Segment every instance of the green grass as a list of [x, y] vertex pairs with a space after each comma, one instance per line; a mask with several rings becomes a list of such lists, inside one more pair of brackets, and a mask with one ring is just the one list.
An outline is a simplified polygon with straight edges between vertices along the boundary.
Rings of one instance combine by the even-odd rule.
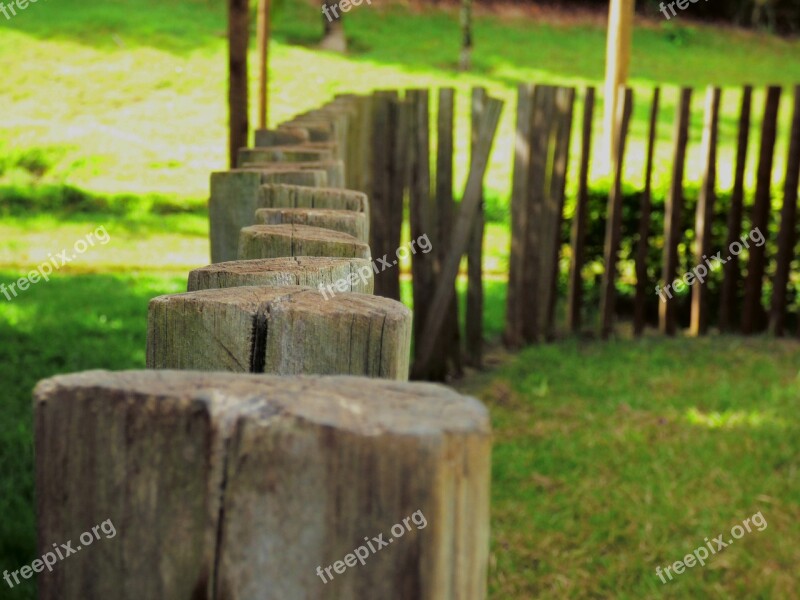
[[[491, 588], [493, 598], [703, 597], [793, 598], [799, 539], [797, 391], [797, 343], [716, 337], [702, 340], [655, 340], [582, 343], [572, 340], [526, 350], [517, 357], [489, 357], [494, 369], [463, 384], [490, 405], [495, 427]], [[205, 208], [209, 171], [226, 168], [225, 14], [221, 3], [106, 0], [94, 3], [60, 0], [33, 5], [13, 21], [0, 20], [1, 96], [5, 117], [0, 123], [0, 282], [9, 283], [102, 225], [112, 239], [9, 303], [0, 295], [0, 376], [6, 391], [0, 421], [0, 567], [14, 569], [35, 559], [31, 389], [42, 377], [88, 369], [130, 369], [144, 366], [147, 303], [154, 295], [183, 291], [188, 270], [209, 260]], [[525, 81], [601, 86], [605, 39], [601, 25], [556, 25], [520, 17], [481, 16], [476, 24], [475, 72], [457, 73], [458, 15], [451, 8], [421, 12], [411, 8], [362, 5], [347, 16], [352, 51], [346, 57], [316, 52], [321, 26], [315, 6], [290, 1], [276, 19], [271, 88], [273, 124], [318, 105], [339, 92], [366, 92], [379, 88], [455, 86], [458, 90], [457, 189], [465, 180], [469, 89], [481, 84], [507, 103], [487, 178], [488, 209], [485, 331], [496, 342], [502, 330], [508, 257], [507, 197], [510, 185], [516, 84]], [[639, 186], [650, 89], [656, 83], [667, 85], [660, 121], [656, 171], [656, 202], [662, 199], [668, 178], [677, 84], [697, 87], [687, 181], [695, 188], [700, 175], [699, 142], [703, 86], [711, 82], [724, 86], [720, 186], [729, 188], [739, 85], [800, 82], [799, 42], [729, 29], [716, 29], [682, 20], [676, 25], [645, 24], [636, 31], [632, 78], [636, 100], [627, 173], [629, 192]], [[700, 544], [760, 510], [770, 525], [764, 532], [749, 534], [703, 569], [695, 568], [663, 587], [653, 569], [678, 560]], [[789, 97], [784, 98], [775, 179], [780, 182], [785, 154]], [[4, 599], [34, 598], [33, 582], [1, 595]], [[592, 183], [600, 193], [606, 186], [598, 159]], [[760, 119], [762, 93], [756, 95], [756, 124]], [[748, 174], [752, 182], [756, 152], [751, 152]]]
[[[530, 349], [463, 388], [489, 404], [495, 429], [493, 468], [493, 537], [491, 585], [493, 598], [798, 598], [794, 580], [800, 553], [800, 484], [796, 461], [800, 448], [800, 430], [796, 418], [800, 379], [796, 359], [800, 343], [717, 337], [708, 339], [620, 341], [607, 344], [570, 341]], [[664, 586], [656, 576], [655, 567], [671, 565], [722, 532], [728, 541], [731, 527], [761, 510], [768, 528], [748, 534], [701, 567], [694, 567]]]
[[[61, 0], [33, 6], [14, 20], [0, 24], [0, 67], [5, 77], [0, 95], [6, 117], [0, 125], [0, 155], [7, 155], [0, 184], [31, 188], [44, 181], [69, 184], [100, 194], [164, 194], [195, 200], [206, 196], [209, 171], [225, 168], [226, 136], [225, 80], [226, 74], [225, 16], [222, 4], [195, 0], [176, 2], [108, 0], [90, 4]], [[516, 84], [526, 81], [602, 86], [605, 30], [599, 24], [556, 25], [519, 17], [481, 16], [476, 23], [475, 71], [466, 75], [455, 70], [459, 36], [457, 13], [450, 9], [420, 12], [397, 6], [363, 6], [349, 14], [346, 23], [352, 49], [347, 57], [318, 52], [314, 48], [322, 30], [316, 6], [290, 0], [276, 18], [272, 49], [271, 120], [275, 124], [302, 110], [315, 107], [338, 92], [366, 92], [379, 88], [456, 86], [458, 93], [458, 188], [466, 175], [468, 89], [483, 84], [507, 103], [487, 180], [490, 199], [501, 207], [506, 205], [510, 181]], [[738, 95], [734, 89], [744, 83], [788, 85], [800, 81], [799, 43], [732, 29], [717, 29], [682, 19], [680, 24], [646, 23], [636, 30], [631, 83], [637, 93], [627, 174], [632, 186], [640, 182], [649, 90], [653, 84], [667, 85], [660, 122], [656, 175], [657, 191], [666, 187], [677, 84], [702, 88], [710, 82], [725, 87], [722, 116], [721, 186], [728, 186]], [[702, 116], [702, 93], [695, 94], [692, 141], [697, 143]], [[694, 143], [689, 156], [689, 180], [700, 177], [699, 147]], [[597, 136], [595, 179], [602, 179], [602, 150]], [[784, 98], [782, 124], [788, 123], [789, 97]], [[783, 151], [779, 151], [776, 179], [782, 179]], [[759, 120], [762, 94], [758, 93], [755, 104]], [[15, 49], [26, 48], [22, 59]]]

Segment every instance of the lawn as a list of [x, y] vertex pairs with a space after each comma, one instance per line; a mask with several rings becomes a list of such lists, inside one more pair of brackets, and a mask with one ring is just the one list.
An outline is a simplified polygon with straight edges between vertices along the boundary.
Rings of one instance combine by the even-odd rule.
[[[702, 340], [623, 339], [607, 344], [567, 339], [510, 356], [491, 350], [491, 369], [458, 384], [490, 406], [495, 428], [491, 584], [492, 598], [704, 597], [793, 598], [800, 532], [797, 402], [799, 386], [796, 342], [716, 337]], [[0, 131], [0, 283], [9, 283], [102, 225], [111, 237], [107, 245], [91, 249], [46, 283], [39, 283], [11, 303], [0, 297], [0, 378], [5, 388], [0, 423], [0, 570], [17, 568], [35, 559], [31, 390], [38, 380], [55, 374], [98, 368], [143, 368], [148, 299], [184, 290], [187, 271], [208, 261], [206, 204], [209, 171], [226, 168], [225, 14], [221, 3], [106, 0], [93, 3], [60, 0], [35, 4], [11, 22], [0, 21], [3, 115]], [[601, 24], [536, 22], [522, 14], [478, 14], [474, 73], [457, 73], [458, 15], [451, 7], [422, 12], [411, 6], [366, 4], [347, 15], [351, 52], [341, 57], [314, 50], [322, 26], [316, 5], [289, 1], [276, 16], [271, 85], [272, 124], [319, 105], [336, 93], [389, 88], [454, 86], [458, 91], [457, 192], [465, 177], [469, 89], [480, 84], [507, 103], [487, 178], [488, 214], [485, 331], [494, 343], [502, 330], [508, 253], [508, 213], [516, 86], [525, 80], [602, 87], [605, 34]], [[632, 78], [637, 100], [626, 172], [629, 192], [640, 184], [650, 89], [656, 84], [668, 85], [660, 118], [655, 200], [660, 202], [666, 189], [677, 85], [696, 86], [688, 180], [695, 187], [700, 176], [699, 141], [703, 87], [711, 81], [724, 87], [720, 188], [729, 188], [739, 85], [800, 82], [799, 41], [697, 25], [683, 18], [680, 23], [643, 22], [636, 33]], [[720, 555], [663, 586], [654, 571], [671, 563], [760, 510], [770, 526], [750, 534]], [[785, 96], [774, 180], [782, 181], [790, 100]], [[591, 180], [600, 200], [607, 185], [598, 160]], [[31, 582], [0, 597], [33, 599]], [[749, 174], [752, 183], [758, 135], [752, 135]], [[763, 93], [756, 94], [756, 122], [760, 121]]]

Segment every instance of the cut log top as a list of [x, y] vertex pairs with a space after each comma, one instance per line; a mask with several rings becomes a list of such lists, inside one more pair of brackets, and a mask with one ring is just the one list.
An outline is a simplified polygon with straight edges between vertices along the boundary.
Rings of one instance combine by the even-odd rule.
[[214, 304], [235, 306], [243, 310], [266, 315], [267, 319], [283, 305], [285, 308], [317, 315], [329, 314], [374, 315], [379, 312], [389, 318], [398, 318], [404, 320], [411, 316], [411, 311], [401, 303], [386, 298], [364, 294], [351, 293], [339, 294], [325, 299], [319, 290], [301, 286], [272, 287], [268, 286], [242, 286], [231, 288], [211, 289], [157, 297], [151, 300], [150, 305], [182, 303], [186, 305], [193, 304], [203, 305], [207, 307]]
[[236, 416], [258, 421], [291, 419], [370, 436], [386, 434], [412, 436], [477, 433], [491, 435], [487, 408], [474, 398], [463, 396], [443, 386], [431, 384], [399, 382], [345, 376], [323, 377], [286, 377], [181, 371], [135, 371], [123, 372], [91, 371], [83, 373], [55, 377], [38, 383], [34, 393], [38, 407], [77, 395], [103, 395], [141, 402], [160, 413], [159, 402], [170, 400], [172, 406], [185, 406], [215, 414], [230, 412]]
[[255, 214], [255, 223], [265, 225], [292, 224], [304, 225], [337, 231], [351, 235], [363, 243], [369, 243], [369, 225], [365, 213], [352, 210], [309, 208], [267, 208], [257, 210]]
[[323, 228], [294, 224], [283, 225], [255, 225], [243, 228], [240, 235], [240, 248], [239, 259], [252, 259], [308, 255], [313, 256], [321, 256], [369, 259], [371, 257], [369, 245], [348, 234]]
[[356, 211], [365, 213], [369, 216], [369, 201], [367, 195], [359, 191], [329, 187], [311, 187], [281, 183], [270, 183], [260, 186], [260, 206], [264, 208], [307, 208]]
[[356, 211], [340, 209], [312, 208], [264, 208], [256, 210], [256, 218], [257, 224], [282, 224], [275, 221], [282, 220], [283, 223], [292, 223], [301, 224], [298, 220], [309, 217], [321, 217], [349, 219], [356, 219], [355, 215], [362, 214]]
[[323, 291], [297, 286], [276, 287], [260, 286], [211, 289], [154, 298], [149, 305], [147, 367], [154, 369], [177, 369], [263, 373], [286, 375], [352, 375], [404, 380], [408, 379], [408, 368], [412, 315], [408, 308], [395, 300], [357, 293], [339, 293], [330, 289]]

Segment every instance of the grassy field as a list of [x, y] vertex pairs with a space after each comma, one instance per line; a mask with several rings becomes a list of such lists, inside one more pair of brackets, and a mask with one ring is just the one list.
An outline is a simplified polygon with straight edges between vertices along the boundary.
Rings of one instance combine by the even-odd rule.
[[[494, 355], [492, 369], [461, 384], [490, 405], [495, 427], [491, 588], [493, 598], [794, 598], [800, 515], [797, 458], [800, 448], [796, 414], [798, 393], [797, 343], [715, 337], [705, 340], [623, 340], [608, 344], [567, 340], [512, 356]], [[0, 377], [6, 391], [0, 414], [0, 569], [15, 569], [35, 559], [30, 394], [36, 381], [54, 374], [99, 368], [143, 368], [147, 301], [155, 296], [184, 290], [187, 271], [208, 261], [206, 199], [209, 171], [225, 168], [225, 16], [221, 3], [106, 0], [93, 3], [61, 0], [33, 5], [13, 21], [0, 20], [1, 97], [5, 117], [0, 122], [0, 281], [7, 284], [103, 225], [111, 236], [108, 245], [91, 249], [57, 275], [10, 302], [0, 295]], [[322, 29], [316, 5], [292, 2], [276, 16], [271, 89], [273, 123], [320, 104], [336, 93], [396, 87], [458, 88], [458, 186], [465, 179], [467, 100], [471, 86], [482, 85], [508, 102], [487, 179], [488, 200], [486, 333], [495, 342], [502, 328], [508, 249], [507, 202], [510, 179], [516, 84], [529, 81], [602, 86], [605, 33], [599, 24], [537, 22], [520, 14], [482, 15], [476, 25], [475, 72], [457, 73], [458, 17], [451, 8], [424, 12], [397, 5], [362, 7], [347, 16], [351, 53], [339, 57], [314, 50]], [[629, 190], [640, 182], [650, 87], [668, 85], [659, 124], [656, 201], [666, 188], [677, 85], [696, 86], [688, 182], [698, 182], [702, 87], [712, 82], [724, 86], [720, 186], [729, 187], [739, 85], [800, 82], [799, 42], [729, 29], [715, 29], [683, 19], [678, 24], [642, 23], [636, 33], [632, 83], [637, 95], [627, 173]], [[751, 533], [708, 564], [662, 586], [654, 572], [760, 510], [770, 525], [763, 532]], [[775, 178], [782, 179], [789, 95], [784, 100]], [[31, 582], [0, 597], [34, 598]], [[595, 189], [606, 187], [599, 160], [592, 177]], [[756, 121], [760, 121], [762, 94], [756, 95]]]

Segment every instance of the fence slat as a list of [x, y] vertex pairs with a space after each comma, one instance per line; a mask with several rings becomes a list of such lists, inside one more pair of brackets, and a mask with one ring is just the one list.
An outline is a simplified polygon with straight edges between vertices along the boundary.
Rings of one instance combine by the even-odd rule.
[[583, 298], [583, 285], [582, 272], [585, 260], [585, 246], [587, 229], [589, 190], [588, 181], [591, 157], [592, 131], [596, 89], [592, 86], [585, 88], [580, 165], [578, 187], [575, 212], [571, 226], [571, 252], [567, 307], [567, 329], [573, 333], [577, 333], [581, 330]]
[[619, 92], [620, 98], [617, 105], [619, 110], [614, 127], [615, 152], [612, 162], [614, 170], [614, 181], [608, 202], [604, 252], [604, 274], [602, 279], [600, 305], [601, 327], [600, 334], [603, 339], [608, 338], [613, 332], [615, 312], [617, 264], [622, 232], [622, 207], [623, 199], [622, 184], [624, 169], [624, 159], [631, 115], [633, 108], [633, 90], [620, 87]]
[[[731, 203], [728, 213], [726, 249], [730, 247], [733, 243], [741, 239], [746, 163], [750, 135], [753, 86], [743, 86], [740, 114], [738, 129], [737, 152]], [[734, 325], [741, 275], [740, 277], [739, 256], [731, 256], [730, 260], [723, 265], [723, 279], [720, 298], [719, 325], [720, 332], [730, 332]]]
[[[752, 230], [759, 229], [767, 241], [769, 238], [769, 224], [771, 197], [771, 184], [777, 128], [777, 123], [782, 87], [770, 86], [767, 90], [762, 128], [755, 197], [752, 212]], [[760, 330], [765, 326], [765, 312], [762, 302], [763, 281], [766, 265], [766, 243], [761, 246], [750, 244], [742, 314], [742, 333], [747, 336]]]
[[542, 270], [544, 247], [542, 239], [542, 232], [546, 226], [544, 217], [548, 174], [547, 170], [549, 154], [551, 127], [555, 110], [555, 102], [556, 88], [552, 86], [538, 86], [534, 89], [532, 137], [530, 169], [528, 182], [527, 217], [525, 236], [525, 254], [522, 259], [522, 311], [522, 337], [524, 342], [529, 344], [536, 343], [542, 333], [541, 324], [543, 289], [549, 279], [548, 274]]
[[[483, 249], [485, 225], [484, 200], [482, 194], [467, 252], [467, 264], [468, 276], [466, 306], [465, 339], [467, 360], [471, 367], [481, 368], [483, 360], [483, 325], [484, 303], [483, 276]], [[471, 155], [475, 152], [478, 141], [480, 124], [488, 96], [487, 89], [480, 87], [472, 89], [471, 106]], [[456, 303], [454, 309], [456, 325], [458, 316]]]
[[[678, 271], [678, 248], [682, 234], [681, 220], [684, 201], [684, 190], [683, 185], [690, 119], [690, 113], [692, 92], [692, 88], [681, 88], [677, 117], [675, 124], [672, 178], [665, 208], [663, 261], [661, 278], [663, 285], [671, 285]], [[659, 304], [659, 328], [662, 333], [671, 336], [676, 334], [675, 301], [671, 297], [665, 302]]]
[[552, 340], [555, 336], [555, 315], [558, 293], [559, 258], [562, 247], [562, 232], [564, 208], [572, 133], [572, 123], [574, 111], [575, 88], [560, 87], [556, 89], [554, 101], [555, 116], [551, 132], [552, 140], [552, 169], [550, 173], [549, 191], [545, 201], [546, 220], [542, 223], [543, 227], [541, 238], [543, 243], [542, 254], [543, 262], [542, 269], [544, 287], [541, 304], [540, 329], [545, 339]]
[[525, 307], [522, 296], [524, 288], [523, 277], [523, 270], [526, 248], [525, 243], [528, 217], [527, 206], [529, 191], [529, 184], [531, 153], [531, 135], [535, 86], [524, 84], [518, 87], [517, 121], [515, 139], [513, 179], [510, 203], [511, 211], [511, 246], [509, 260], [509, 274], [507, 288], [506, 322], [503, 339], [506, 346], [510, 348], [518, 348], [523, 345], [522, 330], [522, 314]]
[[634, 304], [634, 335], [639, 336], [644, 332], [646, 325], [646, 311], [648, 294], [650, 293], [648, 275], [649, 241], [651, 230], [652, 204], [652, 178], [654, 154], [657, 141], [657, 131], [660, 100], [660, 87], [655, 87], [653, 91], [648, 134], [648, 142], [644, 181], [644, 189], [640, 200], [639, 223], [635, 257], [636, 285]]
[[794, 87], [794, 96], [793, 117], [787, 159], [780, 227], [777, 245], [776, 269], [773, 281], [773, 290], [769, 330], [772, 335], [780, 336], [784, 334], [785, 326], [787, 299], [787, 286], [792, 262], [794, 258], [794, 248], [797, 237], [797, 214], [798, 182], [800, 178], [800, 85]]
[[[455, 88], [441, 88], [438, 94], [437, 133], [436, 199], [438, 218], [438, 225], [436, 235], [436, 272], [440, 272], [442, 263], [446, 258], [456, 208], [453, 193], [454, 124], [455, 108]], [[461, 343], [459, 325], [459, 298], [454, 289], [453, 298], [440, 339], [442, 361], [434, 379], [443, 381], [449, 370], [456, 377], [462, 375]], [[471, 308], [468, 299], [467, 308], [468, 312]]]
[[445, 316], [449, 307], [461, 260], [467, 248], [470, 234], [473, 228], [475, 214], [481, 199], [484, 178], [503, 105], [503, 101], [490, 97], [486, 103], [475, 151], [472, 157], [470, 171], [451, 238], [450, 249], [443, 265], [421, 337], [416, 340], [420, 348], [412, 372], [412, 378], [427, 371], [429, 362], [435, 349], [435, 341], [441, 330]]
[[[702, 148], [704, 167], [703, 181], [696, 210], [695, 231], [695, 257], [694, 264], [707, 266], [706, 259], [711, 254], [712, 242], [712, 224], [716, 199], [716, 184], [718, 125], [721, 88], [710, 86], [707, 90]], [[695, 336], [706, 335], [708, 327], [708, 309], [707, 305], [708, 289], [707, 282], [696, 280], [692, 289], [690, 334]], [[709, 269], [708, 277], [712, 275]]]

